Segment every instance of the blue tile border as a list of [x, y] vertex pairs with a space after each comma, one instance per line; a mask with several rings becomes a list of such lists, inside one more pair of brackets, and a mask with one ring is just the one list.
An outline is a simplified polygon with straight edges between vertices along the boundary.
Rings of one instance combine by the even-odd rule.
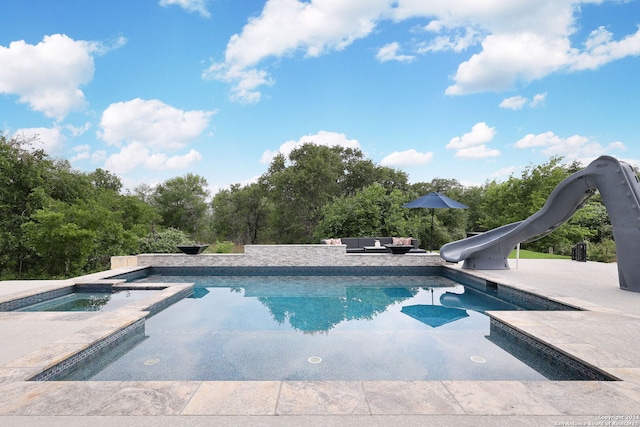
[[499, 342], [501, 341], [518, 346], [520, 351], [525, 350], [548, 363], [564, 372], [568, 380], [577, 380], [575, 379], [590, 381], [619, 381], [619, 379], [593, 366], [587, 364], [564, 353], [541, 341], [514, 328], [492, 317], [490, 321], [490, 334], [488, 338], [493, 342], [502, 347]]
[[75, 291], [75, 285], [71, 285], [65, 287], [28, 296], [0, 303], [0, 312], [14, 311], [31, 305], [36, 304], [56, 298], [71, 294]]
[[493, 290], [498, 298], [505, 300], [528, 310], [561, 311], [582, 311], [582, 309], [558, 302], [539, 295], [521, 290], [505, 285], [470, 275], [460, 271], [443, 268], [441, 274], [466, 286], [485, 292]]
[[581, 309], [557, 302], [541, 296], [513, 288], [505, 285], [497, 284], [497, 295], [500, 297], [514, 302], [518, 305], [530, 310], [564, 311], [582, 311]]
[[127, 281], [134, 281], [148, 276], [150, 267], [147, 267], [130, 272], [126, 273], [122, 273], [112, 276], [111, 276], [106, 279], [124, 279]]
[[94, 343], [66, 359], [28, 379], [28, 381], [50, 381], [64, 379], [63, 377], [83, 363], [88, 363], [108, 351], [133, 335], [140, 335], [144, 336], [145, 319], [141, 319], [126, 327], [123, 328], [103, 339]]
[[194, 290], [193, 284], [192, 286], [187, 287], [180, 291], [156, 303], [151, 305], [145, 310], [149, 312], [148, 318], [160, 312], [171, 305], [183, 299], [188, 297], [193, 294]]
[[196, 276], [287, 276], [294, 275], [317, 276], [359, 276], [382, 275], [399, 275], [410, 276], [439, 275], [442, 268], [430, 266], [405, 266], [401, 267], [393, 266], [288, 266], [217, 266], [199, 267], [195, 266], [185, 267], [175, 267], [149, 267], [148, 271], [149, 275]]

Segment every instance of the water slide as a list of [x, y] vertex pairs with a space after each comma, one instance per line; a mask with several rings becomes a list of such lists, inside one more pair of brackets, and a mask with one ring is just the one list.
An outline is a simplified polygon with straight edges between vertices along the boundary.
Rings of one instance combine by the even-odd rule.
[[599, 191], [613, 227], [613, 234], [616, 246], [619, 280], [621, 289], [640, 292], [640, 183], [632, 167], [628, 164], [609, 156], [600, 156], [584, 169], [571, 175], [563, 181], [553, 190], [544, 206], [537, 212], [525, 220], [500, 227], [475, 236], [446, 244], [440, 250], [441, 257], [448, 262], [464, 261], [463, 268], [468, 269], [491, 270], [509, 269], [507, 258], [510, 252], [520, 243], [536, 240], [550, 233], [572, 217], [577, 210], [581, 208], [590, 196]]

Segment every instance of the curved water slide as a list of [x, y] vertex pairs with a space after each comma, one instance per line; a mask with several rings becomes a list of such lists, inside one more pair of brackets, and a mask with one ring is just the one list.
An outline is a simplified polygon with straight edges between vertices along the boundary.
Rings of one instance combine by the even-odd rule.
[[446, 244], [440, 250], [441, 257], [448, 262], [464, 261], [463, 268], [487, 270], [509, 269], [507, 257], [518, 243], [536, 240], [550, 233], [572, 217], [575, 212], [583, 206], [586, 200], [598, 190], [600, 193], [613, 227], [613, 232], [616, 248], [620, 288], [640, 293], [640, 184], [632, 166], [609, 156], [600, 156], [584, 169], [569, 176], [555, 188], [542, 208], [530, 217], [522, 221], [506, 225], [472, 237]]

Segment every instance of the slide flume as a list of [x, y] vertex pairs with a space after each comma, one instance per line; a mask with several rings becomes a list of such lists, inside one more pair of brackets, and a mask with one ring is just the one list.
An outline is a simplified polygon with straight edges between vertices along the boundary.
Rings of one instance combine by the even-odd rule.
[[537, 212], [525, 220], [503, 226], [469, 238], [445, 244], [440, 251], [441, 258], [449, 262], [464, 261], [463, 268], [486, 270], [509, 269], [507, 257], [518, 243], [535, 240], [548, 234], [568, 220], [583, 206], [586, 200], [598, 190], [611, 220], [616, 248], [620, 288], [640, 293], [640, 184], [632, 166], [611, 156], [600, 156], [584, 169], [571, 175], [563, 181], [553, 190], [544, 206]]

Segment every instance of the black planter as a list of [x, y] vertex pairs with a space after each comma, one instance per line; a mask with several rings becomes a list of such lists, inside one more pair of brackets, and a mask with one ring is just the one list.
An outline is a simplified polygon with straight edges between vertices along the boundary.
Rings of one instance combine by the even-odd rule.
[[389, 251], [393, 254], [405, 254], [410, 251], [413, 247], [412, 245], [385, 245], [388, 251]]
[[190, 255], [196, 255], [201, 253], [208, 248], [209, 245], [179, 245], [178, 248], [179, 249], [184, 253]]

